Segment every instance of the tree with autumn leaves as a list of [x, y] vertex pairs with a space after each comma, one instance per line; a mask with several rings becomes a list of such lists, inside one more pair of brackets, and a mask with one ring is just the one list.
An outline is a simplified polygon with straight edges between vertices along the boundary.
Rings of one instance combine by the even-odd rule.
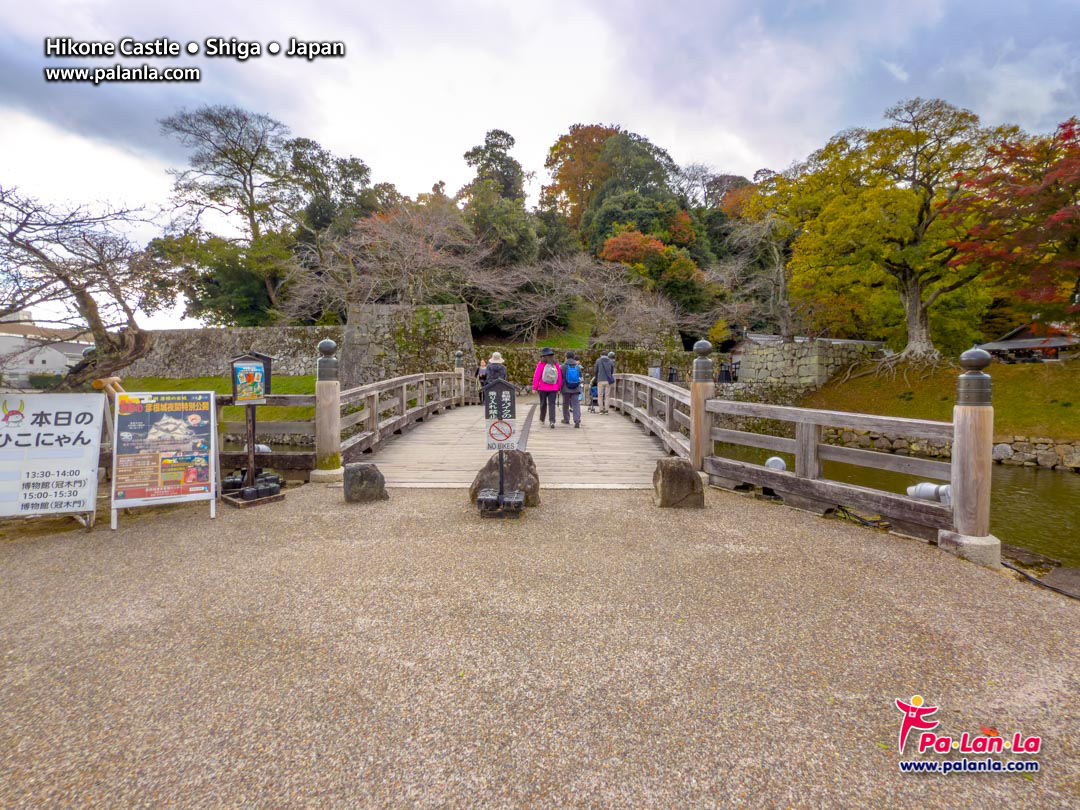
[[971, 192], [953, 207], [953, 215], [974, 221], [967, 233], [952, 244], [957, 253], [950, 263], [959, 268], [980, 267], [988, 279], [1008, 290], [1046, 321], [1053, 319], [1080, 321], [1080, 121], [1074, 117], [1060, 125], [1052, 136], [1032, 137], [1017, 134], [990, 148], [986, 163], [963, 177], [964, 188]]
[[900, 351], [895, 362], [910, 360], [935, 362], [941, 357], [932, 336], [945, 337], [951, 351], [980, 338], [979, 319], [992, 299], [986, 283], [974, 284], [988, 269], [983, 263], [957, 261], [960, 243], [977, 222], [960, 201], [976, 192], [964, 179], [984, 164], [993, 144], [1015, 133], [1015, 127], [984, 128], [974, 114], [939, 100], [911, 99], [886, 110], [887, 125], [878, 129], [853, 129], [841, 133], [788, 172], [766, 176], [744, 208], [748, 216], [759, 218], [766, 213], [787, 223], [783, 233], [793, 235], [789, 248], [791, 300], [802, 311], [805, 326], [832, 336], [894, 338]]

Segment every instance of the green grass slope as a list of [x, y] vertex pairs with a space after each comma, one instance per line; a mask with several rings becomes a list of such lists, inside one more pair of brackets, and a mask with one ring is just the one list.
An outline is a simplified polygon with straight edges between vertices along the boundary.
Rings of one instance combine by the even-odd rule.
[[[994, 363], [987, 370], [993, 378], [993, 397], [996, 436], [1014, 435], [1046, 437], [1058, 440], [1080, 440], [1080, 359], [1064, 363], [1006, 365]], [[923, 372], [908, 371], [906, 383], [902, 372], [892, 376], [866, 376], [843, 383], [834, 381], [805, 398], [800, 404], [806, 407], [851, 412], [951, 421], [959, 369], [944, 368], [928, 376]]]

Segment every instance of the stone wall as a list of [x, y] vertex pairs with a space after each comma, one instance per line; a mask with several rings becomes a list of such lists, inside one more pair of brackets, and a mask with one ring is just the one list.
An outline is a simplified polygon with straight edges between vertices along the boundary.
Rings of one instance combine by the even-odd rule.
[[464, 353], [464, 363], [469, 375], [475, 367], [476, 360], [466, 304], [421, 306], [393, 305], [367, 305], [351, 310], [339, 353], [341, 387], [345, 389], [398, 376], [429, 371], [447, 371], [454, 369], [454, 351], [461, 349]]
[[154, 377], [179, 378], [227, 376], [230, 358], [255, 350], [272, 356], [274, 376], [302, 376], [315, 375], [318, 343], [327, 337], [338, 343], [343, 388], [422, 371], [453, 370], [455, 349], [464, 350], [466, 367], [476, 364], [467, 312], [464, 304], [426, 307], [375, 305], [355, 309], [347, 326], [213, 328], [154, 331], [151, 352], [124, 370], [125, 377]]
[[767, 345], [752, 344], [742, 354], [739, 372], [739, 382], [756, 383], [813, 388], [823, 386], [836, 373], [852, 363], [866, 361], [880, 355], [880, 347], [855, 344], [834, 344], [825, 340], [809, 340], [798, 343]]
[[[1050, 468], [1080, 471], [1080, 441], [1056, 441], [1049, 438], [1017, 436], [1000, 436], [995, 439], [993, 457], [995, 462], [1008, 465]], [[823, 441], [830, 444], [929, 458], [951, 459], [951, 442], [940, 439], [921, 439], [892, 434], [860, 430], [836, 428], [824, 428]]]
[[323, 338], [330, 338], [341, 344], [345, 330], [339, 326], [319, 327], [256, 327], [212, 328], [152, 331], [153, 345], [149, 354], [122, 371], [124, 377], [156, 377], [175, 378], [228, 376], [230, 358], [255, 350], [274, 357], [273, 374], [284, 376], [314, 375], [318, 356], [317, 345]]

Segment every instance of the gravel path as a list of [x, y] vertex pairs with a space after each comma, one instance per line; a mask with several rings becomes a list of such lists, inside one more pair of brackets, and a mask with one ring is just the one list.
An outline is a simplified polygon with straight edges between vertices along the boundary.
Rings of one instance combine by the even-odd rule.
[[[654, 510], [645, 491], [552, 491], [520, 522], [481, 521], [457, 490], [395, 490], [387, 503], [345, 506], [340, 490], [308, 485], [257, 511], [222, 509], [212, 524], [203, 505], [121, 517], [121, 530], [20, 537], [0, 545], [0, 806], [539, 806], [681, 807], [694, 805], [801, 806], [1078, 806], [1080, 797], [1080, 604], [917, 543], [722, 492], [709, 491], [706, 511]], [[917, 694], [938, 707], [944, 733], [978, 732], [981, 725], [1045, 738], [1038, 775], [899, 774], [896, 742], [901, 716], [892, 701]]]

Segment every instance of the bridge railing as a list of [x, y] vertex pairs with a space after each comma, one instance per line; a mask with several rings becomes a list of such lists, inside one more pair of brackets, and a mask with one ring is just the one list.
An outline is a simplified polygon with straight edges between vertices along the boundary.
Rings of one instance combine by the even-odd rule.
[[[982, 371], [989, 363], [989, 356], [977, 349], [964, 353], [960, 363], [966, 370], [960, 377], [953, 423], [725, 400], [715, 397], [710, 343], [699, 341], [690, 390], [646, 376], [617, 374], [613, 406], [644, 426], [672, 452], [689, 459], [696, 469], [706, 472], [712, 484], [733, 488], [747, 484], [770, 488], [792, 505], [821, 512], [840, 505], [871, 510], [889, 519], [901, 531], [935, 541], [955, 542], [938, 534], [940, 530], [962, 539], [989, 539], [990, 478], [992, 458], [993, 410], [990, 406], [990, 377]], [[951, 502], [937, 502], [827, 479], [823, 475], [822, 460], [911, 474], [951, 483]], [[823, 444], [822, 428], [826, 426], [858, 429], [952, 442], [951, 460], [947, 462]], [[790, 471], [716, 456], [715, 441], [794, 454], [794, 470]], [[794, 436], [767, 435], [715, 425], [718, 416], [775, 420], [794, 424]]]
[[341, 391], [338, 376], [339, 362], [335, 355], [337, 344], [331, 340], [324, 340], [319, 345], [315, 402], [315, 449], [312, 480], [333, 480], [341, 476], [343, 462], [354, 460], [366, 451], [372, 450], [389, 436], [403, 431], [411, 425], [443, 410], [466, 404], [465, 382], [462, 351], [455, 352], [455, 371], [415, 373], [367, 384]]
[[689, 433], [691, 425], [690, 405], [690, 391], [675, 384], [642, 375], [616, 374], [614, 395], [608, 406], [623, 413], [658, 437], [668, 450], [681, 457], [690, 457], [690, 444]]

